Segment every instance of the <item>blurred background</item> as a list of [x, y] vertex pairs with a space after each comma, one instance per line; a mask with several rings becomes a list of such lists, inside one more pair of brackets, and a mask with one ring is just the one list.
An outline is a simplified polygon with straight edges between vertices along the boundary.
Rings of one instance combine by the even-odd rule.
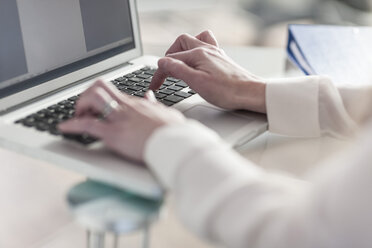
[[170, 45], [179, 34], [186, 33], [197, 35], [201, 30], [209, 29], [213, 31], [220, 42], [222, 46], [253, 46], [282, 47], [286, 45], [288, 23], [306, 23], [352, 25], [372, 25], [372, 0], [138, 0], [138, 7], [145, 53], [151, 53], [157, 55], [162, 55], [166, 47]]

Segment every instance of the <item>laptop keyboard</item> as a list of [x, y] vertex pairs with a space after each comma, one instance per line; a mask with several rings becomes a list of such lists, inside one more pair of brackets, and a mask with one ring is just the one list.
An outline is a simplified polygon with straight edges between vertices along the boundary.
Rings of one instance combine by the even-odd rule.
[[[24, 118], [17, 120], [15, 123], [28, 127], [36, 129], [43, 132], [48, 132], [53, 135], [63, 135], [64, 138], [78, 142], [84, 145], [88, 145], [97, 141], [97, 139], [85, 134], [62, 134], [57, 128], [58, 124], [73, 117], [75, 113], [75, 104], [80, 95], [76, 95], [39, 111]], [[127, 94], [139, 97], [144, 97], [145, 93], [149, 88], [155, 69], [148, 67], [144, 67], [144, 68], [123, 76], [111, 81], [119, 90]], [[171, 106], [195, 94], [195, 92], [189, 88], [185, 82], [181, 80], [173, 78], [167, 78], [163, 85], [154, 93], [158, 101], [168, 106]]]

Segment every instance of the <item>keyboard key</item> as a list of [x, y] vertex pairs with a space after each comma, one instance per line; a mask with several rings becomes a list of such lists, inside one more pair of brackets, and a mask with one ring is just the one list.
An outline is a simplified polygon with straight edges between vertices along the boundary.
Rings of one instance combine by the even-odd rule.
[[63, 121], [64, 121], [70, 118], [68, 114], [68, 110], [62, 114], [60, 114], [57, 116], [58, 120]]
[[19, 124], [23, 122], [25, 120], [23, 119], [19, 119], [14, 122], [17, 124]]
[[180, 92], [176, 92], [175, 95], [178, 96], [185, 98], [187, 98], [193, 95], [185, 92], [179, 91]]
[[61, 135], [62, 133], [57, 129], [59, 128], [54, 127], [50, 127], [49, 132], [50, 133], [54, 135]]
[[150, 84], [152, 81], [152, 76], [151, 78], [146, 79], [143, 81]]
[[173, 85], [166, 88], [172, 90], [177, 91], [182, 90], [182, 87], [177, 86]]
[[180, 79], [172, 78], [174, 77], [170, 77], [166, 79], [169, 81], [171, 81], [175, 83], [181, 81]]
[[118, 89], [122, 91], [123, 90], [127, 89], [128, 86], [122, 85], [117, 86]]
[[130, 86], [126, 89], [129, 89], [135, 91], [139, 91], [143, 89], [145, 87], [135, 85], [134, 86]]
[[135, 77], [131, 77], [130, 79], [129, 77], [129, 80], [137, 83], [144, 81], [143, 80], [139, 78]]
[[76, 103], [76, 101], [73, 101], [69, 100], [70, 104], [75, 105]]
[[44, 131], [49, 130], [49, 126], [46, 124], [41, 122], [39, 123], [38, 123], [35, 125], [36, 129], [40, 131]]
[[24, 125], [28, 127], [32, 127], [36, 125], [36, 120], [33, 118], [27, 118], [23, 120], [22, 123]]
[[193, 90], [189, 90], [188, 93], [193, 95], [197, 93]]
[[168, 95], [160, 93], [156, 92], [154, 93], [156, 98], [159, 99], [160, 99], [164, 98]]
[[161, 89], [163, 90], [159, 90], [158, 92], [163, 94], [170, 95], [174, 93], [175, 91], [167, 89]]
[[55, 112], [58, 113], [63, 113], [67, 110], [65, 106], [61, 105], [59, 106], [57, 106], [59, 107], [55, 109]]
[[142, 87], [142, 92], [146, 92], [150, 89], [148, 87], [144, 87], [143, 89]]
[[138, 77], [136, 78], [147, 79], [151, 77], [153, 76], [146, 74], [141, 74], [136, 76]]
[[163, 99], [159, 100], [160, 102], [167, 106], [171, 106], [175, 104], [174, 103]]
[[187, 83], [185, 83], [184, 81], [180, 81], [178, 82], [174, 85], [185, 88], [186, 87], [188, 87]]
[[136, 92], [132, 95], [140, 97], [144, 97], [145, 96], [145, 92]]
[[46, 111], [39, 111], [35, 114], [39, 117], [44, 118], [48, 116], [48, 112]]
[[60, 102], [59, 101], [58, 105], [63, 105], [71, 103], [70, 102], [66, 100], [64, 100]]
[[44, 120], [45, 123], [49, 125], [55, 125], [59, 123], [59, 121], [55, 118], [48, 118]]
[[78, 135], [74, 134], [69, 134], [65, 133], [64, 132], [63, 137], [70, 140], [75, 140], [76, 139]]
[[154, 73], [158, 70], [156, 69], [152, 69], [144, 72], [145, 74], [154, 75]]
[[55, 109], [59, 108], [59, 105], [55, 104], [50, 106], [46, 109], [52, 110], [56, 110]]
[[78, 100], [78, 96], [74, 96], [69, 98], [67, 98], [69, 99], [67, 100], [74, 101]]
[[171, 96], [166, 96], [168, 97], [164, 98], [164, 100], [169, 101], [175, 103], [177, 103], [183, 100], [184, 100], [184, 98], [179, 96], [173, 95], [169, 95]]
[[82, 143], [84, 145], [89, 145], [98, 141], [98, 139], [96, 138], [85, 135], [83, 135], [79, 136], [76, 140], [78, 142]]
[[53, 109], [47, 109], [46, 115], [50, 116], [54, 114], [55, 112], [55, 110]]
[[68, 115], [71, 119], [75, 114], [75, 109], [72, 109], [68, 110], [69, 111], [65, 114]]
[[138, 70], [134, 72], [133, 73], [133, 74], [138, 75], [143, 73], [143, 71], [142, 70]]
[[124, 77], [129, 78], [135, 77], [136, 75], [131, 73], [131, 74], [124, 75]]
[[63, 137], [70, 140], [76, 141], [84, 145], [88, 145], [97, 141], [98, 141], [98, 139], [87, 135], [85, 134], [80, 135], [72, 134], [63, 134]]
[[113, 81], [120, 82], [126, 81], [129, 80], [125, 77], [120, 77], [118, 78], [117, 78]]
[[142, 83], [138, 83], [135, 85], [145, 87], [149, 87], [150, 84], [146, 82], [140, 82]]
[[38, 114], [44, 114], [48, 113], [48, 110], [46, 109], [42, 109], [42, 110], [35, 112]]
[[34, 118], [38, 115], [36, 114], [32, 114], [28, 116], [25, 118], [36, 119]]
[[116, 86], [120, 85], [120, 82], [112, 81], [110, 82]]
[[70, 109], [74, 108], [75, 103], [74, 103], [68, 102], [70, 103], [67, 103], [64, 105], [66, 109]]
[[37, 121], [41, 121], [45, 120], [46, 116], [45, 114], [36, 114], [34, 117], [35, 120]]
[[120, 90], [123, 92], [129, 95], [130, 95], [136, 92], [135, 90], [127, 89], [122, 89], [124, 90]]
[[163, 84], [163, 85], [168, 86], [174, 85], [174, 82], [170, 81], [165, 81]]
[[137, 84], [135, 82], [131, 81], [124, 81], [126, 82], [121, 82], [120, 85], [127, 86], [131, 86]]

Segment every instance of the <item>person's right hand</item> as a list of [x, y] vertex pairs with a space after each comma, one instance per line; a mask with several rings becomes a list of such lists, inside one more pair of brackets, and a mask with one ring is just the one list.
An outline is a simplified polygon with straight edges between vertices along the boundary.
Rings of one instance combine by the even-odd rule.
[[202, 97], [209, 102], [222, 108], [229, 109], [244, 109], [264, 113], [266, 113], [265, 94], [266, 85], [262, 79], [250, 73], [230, 59], [218, 45], [217, 41], [210, 31], [206, 31], [195, 37], [186, 34], [179, 36], [175, 42], [166, 53], [166, 57], [160, 59], [158, 63], [158, 68], [153, 78], [149, 89], [157, 90], [162, 84], [166, 78], [170, 76], [181, 79], [185, 82]]

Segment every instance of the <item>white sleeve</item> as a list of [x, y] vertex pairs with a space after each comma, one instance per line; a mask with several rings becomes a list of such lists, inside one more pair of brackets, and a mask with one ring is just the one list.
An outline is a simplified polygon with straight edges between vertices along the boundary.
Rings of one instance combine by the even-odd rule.
[[366, 121], [372, 114], [372, 87], [347, 87], [337, 88], [328, 77], [320, 76], [307, 76], [309, 77], [288, 78], [268, 80], [266, 91], [266, 98], [267, 112], [269, 123], [269, 130], [276, 133], [293, 136], [304, 137], [316, 137], [322, 134], [327, 133], [337, 136], [349, 136], [354, 133], [359, 125]]
[[368, 151], [372, 138], [368, 139], [369, 145], [361, 145], [357, 153], [336, 163], [336, 169], [320, 173], [321, 177], [314, 179], [312, 185], [283, 175], [267, 173], [241, 157], [222, 142], [215, 133], [197, 123], [189, 122], [183, 124], [163, 127], [155, 132], [146, 144], [145, 161], [158, 177], [174, 194], [178, 215], [188, 227], [201, 236], [213, 242], [227, 247], [238, 248], [242, 247], [283, 248], [294, 247], [298, 248], [329, 247], [370, 247], [372, 240], [369, 229], [372, 224], [372, 202], [370, 189], [372, 189], [372, 167], [369, 162], [372, 158], [372, 153]]

